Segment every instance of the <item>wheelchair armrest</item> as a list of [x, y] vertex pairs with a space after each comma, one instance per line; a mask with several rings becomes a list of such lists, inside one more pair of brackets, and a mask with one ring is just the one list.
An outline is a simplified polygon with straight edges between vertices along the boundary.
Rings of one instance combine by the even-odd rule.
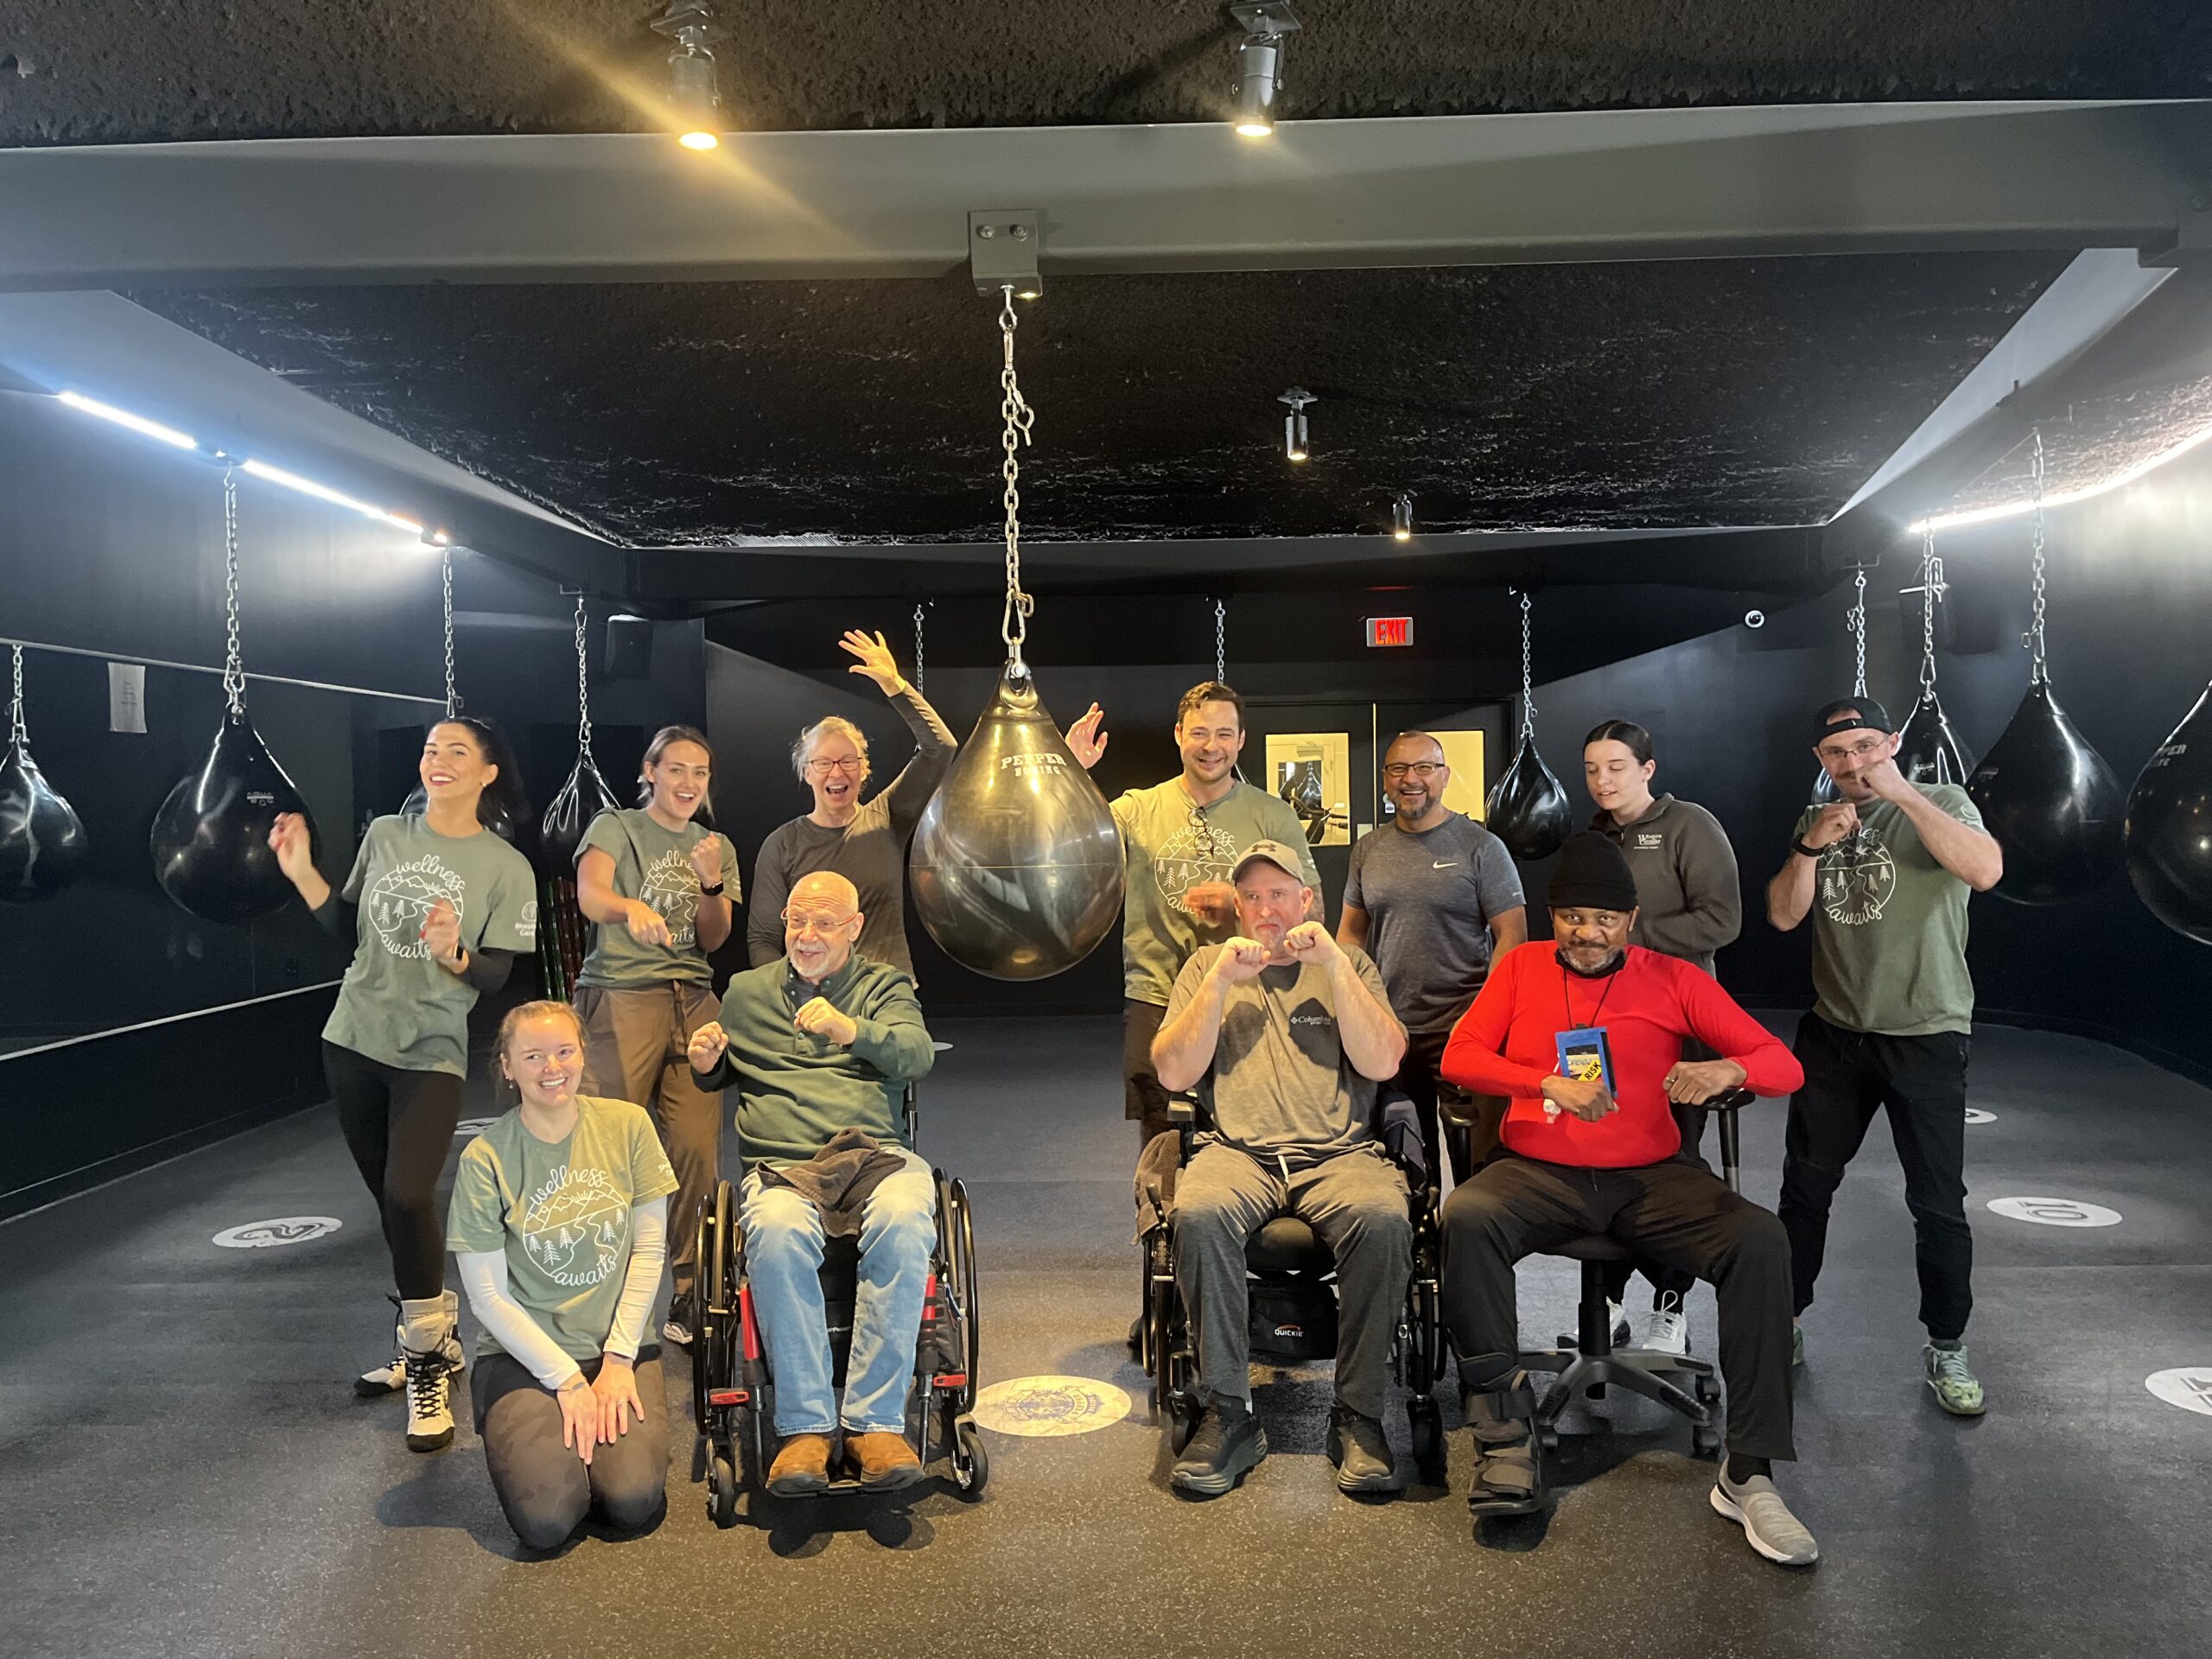
[[1412, 1100], [1402, 1092], [1392, 1091], [1378, 1099], [1378, 1133], [1389, 1156], [1408, 1176], [1416, 1190], [1427, 1187], [1430, 1178], [1427, 1148], [1417, 1110]]
[[1758, 1097], [1749, 1088], [1739, 1085], [1724, 1091], [1702, 1103], [1700, 1109], [1713, 1112], [1733, 1112], [1753, 1103]]
[[1170, 1122], [1182, 1128], [1195, 1127], [1199, 1116], [1199, 1108], [1194, 1097], [1185, 1095], [1172, 1095], [1168, 1096], [1166, 1116]]

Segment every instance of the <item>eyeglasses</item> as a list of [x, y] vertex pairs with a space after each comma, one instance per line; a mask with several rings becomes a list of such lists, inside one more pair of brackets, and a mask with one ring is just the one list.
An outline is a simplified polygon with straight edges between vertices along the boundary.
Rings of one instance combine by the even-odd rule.
[[839, 915], [812, 912], [794, 912], [785, 909], [781, 917], [789, 931], [802, 935], [810, 932], [824, 937], [832, 934], [855, 919], [858, 912], [848, 912]]
[[1886, 738], [1872, 737], [1843, 748], [1822, 745], [1816, 752], [1819, 758], [1825, 761], [1840, 762], [1850, 760], [1859, 760], [1870, 755], [1884, 746]]
[[1393, 781], [1402, 779], [1409, 774], [1421, 780], [1428, 780], [1445, 769], [1444, 763], [1421, 762], [1417, 763], [1389, 763], [1382, 768], [1383, 777]]
[[806, 761], [806, 769], [810, 775], [819, 777], [825, 776], [832, 771], [840, 771], [855, 778], [864, 772], [867, 763], [864, 756], [855, 755], [838, 759], [814, 758]]

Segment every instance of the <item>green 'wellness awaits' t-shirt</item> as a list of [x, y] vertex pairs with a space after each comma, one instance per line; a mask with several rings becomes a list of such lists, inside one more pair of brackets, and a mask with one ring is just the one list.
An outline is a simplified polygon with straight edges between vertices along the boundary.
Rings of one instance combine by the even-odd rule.
[[[1885, 800], [1858, 805], [1858, 832], [1823, 849], [1817, 865], [1813, 908], [1813, 971], [1818, 1017], [1838, 1027], [1893, 1036], [1971, 1032], [1974, 991], [1966, 960], [1969, 886], [1936, 859], [1902, 808]], [[1984, 821], [1962, 787], [1948, 785], [1916, 785], [1933, 805], [1961, 823], [1980, 830]], [[1821, 809], [1815, 806], [1800, 817], [1794, 838], [1801, 840]]]
[[[524, 1127], [518, 1109], [510, 1110], [464, 1149], [456, 1171], [449, 1210], [448, 1248], [458, 1254], [504, 1251], [512, 1298], [573, 1358], [583, 1363], [602, 1353], [625, 1282], [631, 1252], [632, 1207], [676, 1191], [677, 1180], [647, 1113], [629, 1103], [580, 1096], [578, 1122], [568, 1139], [550, 1144]], [[477, 1354], [503, 1351], [490, 1332], [479, 1327]]]
[[741, 899], [736, 855], [728, 839], [693, 822], [679, 831], [667, 830], [643, 808], [604, 810], [594, 819], [578, 849], [578, 858], [590, 849], [607, 853], [614, 862], [613, 891], [623, 898], [641, 900], [666, 920], [671, 938], [670, 946], [639, 944], [622, 923], [599, 924], [593, 950], [582, 965], [576, 983], [613, 988], [637, 988], [682, 981], [704, 985], [711, 982], [711, 969], [696, 937], [701, 886], [690, 858], [696, 844], [709, 837], [719, 844], [721, 885], [733, 905]]
[[420, 934], [431, 909], [442, 898], [459, 913], [461, 942], [469, 951], [489, 949], [526, 954], [536, 945], [536, 876], [524, 856], [488, 829], [462, 838], [440, 835], [418, 817], [394, 815], [371, 823], [340, 897], [358, 907], [356, 950], [322, 1034], [326, 1040], [402, 1070], [466, 1075], [467, 1014], [479, 996], [474, 988], [432, 961]]

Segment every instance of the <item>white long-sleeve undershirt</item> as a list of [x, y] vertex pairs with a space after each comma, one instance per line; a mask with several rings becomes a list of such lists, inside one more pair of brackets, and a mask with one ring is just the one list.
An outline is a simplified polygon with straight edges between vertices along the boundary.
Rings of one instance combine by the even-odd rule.
[[[474, 1316], [505, 1351], [528, 1369], [546, 1389], [556, 1391], [582, 1372], [582, 1367], [512, 1295], [504, 1250], [457, 1254], [461, 1281]], [[666, 1255], [665, 1198], [657, 1198], [634, 1206], [631, 1213], [632, 1243], [624, 1286], [602, 1351], [632, 1359], [640, 1346], [652, 1302], [658, 1289]]]

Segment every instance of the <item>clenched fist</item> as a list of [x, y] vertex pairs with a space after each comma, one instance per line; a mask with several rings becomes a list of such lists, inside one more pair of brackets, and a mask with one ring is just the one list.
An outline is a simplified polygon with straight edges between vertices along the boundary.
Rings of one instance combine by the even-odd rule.
[[795, 1014], [793, 1023], [798, 1029], [820, 1037], [841, 1047], [849, 1046], [857, 1037], [856, 1022], [838, 1010], [825, 998], [817, 995], [801, 1007]]
[[419, 935], [433, 961], [450, 971], [458, 972], [461, 964], [459, 915], [449, 901], [441, 897], [431, 906]]
[[1268, 963], [1269, 956], [1267, 947], [1256, 941], [1239, 936], [1225, 942], [1212, 967], [1212, 973], [1227, 984], [1246, 982], [1256, 977]]
[[1342, 954], [1335, 939], [1320, 923], [1308, 920], [1291, 929], [1284, 937], [1284, 947], [1294, 962], [1325, 968], [1333, 964]]
[[693, 1070], [702, 1074], [711, 1071], [720, 1061], [728, 1047], [728, 1035], [718, 1022], [710, 1021], [695, 1029], [687, 1046], [687, 1057]]

